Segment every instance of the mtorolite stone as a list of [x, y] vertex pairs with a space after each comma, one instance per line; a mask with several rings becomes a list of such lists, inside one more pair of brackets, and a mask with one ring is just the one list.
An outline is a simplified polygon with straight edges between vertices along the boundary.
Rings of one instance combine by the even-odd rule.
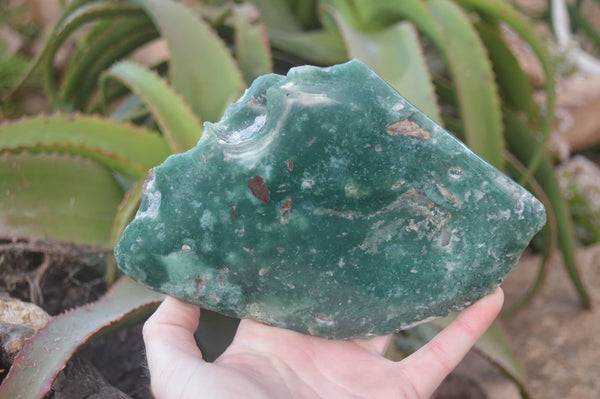
[[121, 269], [136, 280], [152, 288], [227, 315], [258, 320], [276, 326], [330, 338], [366, 337], [386, 334], [462, 309], [495, 289], [514, 266], [525, 247], [545, 223], [544, 207], [532, 195], [485, 162], [407, 101], [360, 61], [352, 61], [325, 69], [307, 66], [291, 69], [287, 76], [269, 75], [258, 78], [240, 100], [230, 106], [219, 123], [207, 123], [199, 145], [185, 153], [171, 156], [149, 175], [139, 211], [119, 241], [115, 251]]

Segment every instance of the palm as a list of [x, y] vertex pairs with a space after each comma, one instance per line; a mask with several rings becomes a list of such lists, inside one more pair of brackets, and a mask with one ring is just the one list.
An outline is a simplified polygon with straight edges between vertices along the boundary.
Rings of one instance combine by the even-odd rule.
[[193, 337], [198, 321], [198, 308], [169, 297], [146, 324], [144, 330], [153, 391], [157, 398], [232, 398], [236, 397], [259, 398], [428, 398], [443, 379], [455, 366], [497, 315], [503, 302], [500, 290], [463, 312], [455, 322], [419, 351], [401, 362], [388, 361], [383, 355], [390, 337], [377, 337], [370, 340], [333, 341], [264, 325], [254, 321], [242, 320], [233, 343], [214, 363], [205, 363]]

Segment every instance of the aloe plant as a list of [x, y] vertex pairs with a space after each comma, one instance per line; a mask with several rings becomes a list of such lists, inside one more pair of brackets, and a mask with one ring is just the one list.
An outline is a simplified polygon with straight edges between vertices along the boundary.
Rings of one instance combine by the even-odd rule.
[[125, 277], [113, 285], [110, 291], [97, 301], [53, 318], [35, 334], [34, 338], [27, 341], [17, 356], [11, 369], [0, 389], [0, 397], [18, 399], [43, 398], [50, 389], [53, 381], [79, 346], [95, 338], [120, 328], [138, 323], [151, 315], [157, 307], [163, 296], [157, 293], [152, 292], [129, 279]]
[[[274, 71], [283, 73], [291, 66], [305, 64], [328, 65], [359, 57], [419, 108], [453, 132], [483, 158], [536, 190], [547, 206], [551, 222], [540, 237], [548, 253], [556, 236], [568, 271], [585, 306], [590, 302], [575, 266], [571, 216], [561, 195], [545, 147], [554, 120], [554, 71], [545, 47], [530, 26], [529, 21], [505, 0], [320, 0], [296, 2], [289, 0], [255, 0], [244, 2], [204, 1], [188, 5], [172, 0], [76, 0], [69, 2], [23, 79], [41, 67], [48, 96], [59, 112], [55, 115], [24, 119], [0, 126], [0, 189], [11, 194], [0, 199], [0, 212], [9, 216], [0, 227], [0, 236], [31, 238], [41, 237], [110, 249], [138, 207], [146, 171], [164, 160], [169, 154], [187, 150], [196, 143], [202, 132], [202, 121], [215, 121], [256, 76]], [[546, 100], [543, 110], [534, 103], [532, 85], [510, 50], [499, 26], [505, 24], [530, 45], [544, 70]], [[161, 64], [144, 66], [127, 59], [139, 48], [160, 37], [169, 47], [169, 61]], [[57, 50], [72, 38], [76, 46], [64, 70], [59, 74], [53, 69]], [[116, 276], [114, 262], [110, 263], [106, 277], [112, 282]], [[504, 357], [513, 358], [509, 349], [499, 349]], [[540, 284], [535, 284], [525, 297], [530, 298]], [[139, 295], [152, 299], [152, 294], [140, 291]], [[97, 308], [91, 305], [86, 312], [95, 314]], [[58, 317], [77, 318], [77, 312]], [[9, 387], [21, 380], [11, 377]], [[499, 338], [497, 348], [506, 348]], [[542, 262], [539, 281], [545, 269]]]

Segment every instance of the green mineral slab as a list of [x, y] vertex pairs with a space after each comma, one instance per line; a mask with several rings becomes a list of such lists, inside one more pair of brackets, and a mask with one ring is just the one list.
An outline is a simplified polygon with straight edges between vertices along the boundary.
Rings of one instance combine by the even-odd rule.
[[286, 76], [272, 74], [258, 78], [240, 99], [229, 107], [219, 123], [205, 123], [204, 134], [194, 149], [170, 157], [148, 175], [139, 211], [116, 245], [115, 254], [121, 269], [135, 280], [154, 289], [226, 315], [259, 320], [267, 324], [334, 339], [383, 335], [460, 310], [494, 290], [515, 264], [533, 236], [544, 226], [546, 218], [542, 204], [523, 188], [484, 161], [411, 104], [360, 61], [324, 68], [305, 66], [291, 69]]

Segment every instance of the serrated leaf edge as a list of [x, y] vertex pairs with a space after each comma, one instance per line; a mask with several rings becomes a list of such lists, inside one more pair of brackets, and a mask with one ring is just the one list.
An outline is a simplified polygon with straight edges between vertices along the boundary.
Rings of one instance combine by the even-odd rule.
[[[37, 364], [27, 364], [32, 360], [27, 358], [28, 354], [36, 351], [33, 347], [37, 339], [43, 339], [45, 332], [54, 325], [69, 317], [75, 312], [93, 312], [93, 308], [97, 305], [111, 300], [116, 289], [126, 281], [127, 277], [123, 277], [112, 286], [101, 298], [94, 302], [78, 307], [67, 310], [49, 320], [46, 325], [37, 330], [33, 336], [25, 341], [23, 348], [16, 357], [8, 374], [0, 387], [0, 397], [10, 389], [14, 379], [20, 376], [19, 371], [15, 371], [15, 364], [17, 368], [23, 363], [21, 370], [31, 367], [35, 368]], [[130, 315], [142, 309], [154, 306], [161, 301], [164, 296], [156, 294], [154, 299], [148, 300], [128, 309], [100, 326], [96, 326], [82, 336], [78, 343], [65, 353], [65, 359], [60, 360], [57, 368], [54, 369], [49, 381], [42, 381], [40, 385], [40, 390], [34, 398], [42, 398], [50, 389], [52, 383], [60, 371], [62, 371], [70, 359], [77, 350], [86, 344], [92, 339], [102, 333], [102, 331], [118, 323]], [[60, 340], [60, 336], [55, 338], [55, 342], [59, 342], [56, 338]], [[22, 396], [17, 396], [16, 399]]]

